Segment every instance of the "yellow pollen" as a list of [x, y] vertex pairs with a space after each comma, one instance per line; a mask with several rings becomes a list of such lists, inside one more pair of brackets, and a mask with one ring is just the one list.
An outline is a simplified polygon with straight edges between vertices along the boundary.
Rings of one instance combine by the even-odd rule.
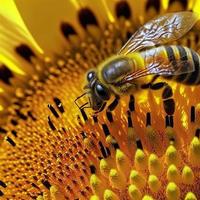
[[183, 170], [182, 171], [182, 177], [183, 183], [188, 184], [193, 184], [194, 182], [194, 174], [192, 170], [189, 166], [184, 166]]
[[146, 195], [141, 199], [144, 200], [155, 200], [150, 196]]
[[117, 149], [116, 154], [116, 161], [117, 167], [120, 172], [125, 174], [126, 176], [127, 177], [129, 173], [131, 166], [131, 164], [128, 158], [121, 150]]
[[168, 168], [167, 173], [167, 177], [168, 181], [169, 181], [177, 183], [180, 181], [180, 172], [179, 171], [174, 164], [171, 164]]
[[146, 183], [145, 179], [138, 171], [134, 170], [132, 170], [130, 174], [130, 183], [137, 186], [137, 187], [141, 189], [144, 188], [144, 187]]
[[124, 175], [124, 174], [121, 173], [115, 169], [111, 169], [109, 175], [110, 184], [115, 188], [120, 189], [125, 189], [126, 185], [126, 179]]
[[150, 175], [148, 179], [148, 183], [150, 188], [152, 192], [158, 192], [161, 187], [161, 183], [158, 178], [159, 177], [157, 177], [154, 175]]
[[112, 191], [107, 189], [106, 191], [105, 189], [104, 196], [104, 200], [119, 200], [119, 199], [116, 194]]
[[199, 166], [200, 162], [200, 143], [199, 138], [195, 137], [194, 137], [191, 142], [189, 152], [190, 160], [194, 166]]
[[100, 164], [100, 168], [101, 174], [105, 176], [106, 177], [110, 176], [109, 175], [110, 169], [111, 169], [108, 163], [105, 159], [101, 159]]
[[148, 162], [148, 168], [151, 174], [153, 174], [157, 176], [159, 176], [162, 172], [162, 166], [159, 159], [156, 154], [150, 154]]
[[137, 169], [140, 170], [145, 170], [147, 167], [147, 162], [148, 164], [147, 159], [147, 157], [144, 152], [140, 149], [137, 149], [135, 155], [135, 164]]
[[188, 192], [184, 200], [197, 200], [196, 195], [195, 197], [194, 193], [190, 192]]
[[167, 185], [166, 191], [166, 195], [168, 200], [179, 200], [180, 196], [180, 191], [178, 187], [175, 183], [171, 182]]
[[104, 188], [100, 179], [94, 174], [92, 176], [91, 174], [90, 180], [90, 184], [95, 194], [100, 195], [98, 196], [102, 196]]
[[132, 200], [141, 200], [142, 196], [141, 192], [140, 191], [135, 185], [131, 184], [128, 189], [129, 195], [131, 199]]
[[100, 200], [98, 196], [96, 195], [92, 195], [90, 198], [90, 200]]
[[167, 148], [166, 152], [165, 157], [166, 155], [166, 161], [168, 165], [173, 164], [175, 164], [177, 167], [178, 165], [180, 161], [179, 162], [179, 157], [178, 153], [176, 149], [173, 145], [171, 145]]

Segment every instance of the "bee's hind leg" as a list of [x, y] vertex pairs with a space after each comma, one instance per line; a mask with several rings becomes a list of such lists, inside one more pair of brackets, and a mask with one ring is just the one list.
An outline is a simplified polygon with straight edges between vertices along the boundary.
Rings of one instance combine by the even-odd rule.
[[[173, 98], [173, 91], [170, 85], [166, 82], [161, 82], [153, 83], [155, 80], [152, 83], [152, 80], [149, 84], [148, 82], [148, 87], [146, 87], [146, 89], [148, 88], [154, 90], [158, 90], [163, 89], [162, 93], [162, 97], [164, 109], [167, 115], [173, 115], [175, 111], [175, 102]], [[145, 87], [144, 88], [145, 90]]]
[[169, 86], [166, 82], [162, 93], [162, 98], [165, 111], [168, 115], [173, 115], [175, 110], [175, 102], [173, 96], [173, 91], [171, 87], [172, 86]]
[[152, 79], [149, 83], [145, 84], [144, 83], [141, 87], [142, 89], [146, 89], [150, 88], [152, 84], [156, 81], [159, 76], [160, 75], [154, 75]]

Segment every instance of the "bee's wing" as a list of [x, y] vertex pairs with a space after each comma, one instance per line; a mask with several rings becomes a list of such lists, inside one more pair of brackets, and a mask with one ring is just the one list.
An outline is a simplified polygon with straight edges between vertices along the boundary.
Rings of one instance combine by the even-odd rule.
[[143, 49], [143, 48], [148, 47], [155, 46], [155, 45], [167, 43], [178, 39], [188, 32], [194, 25], [197, 21], [199, 19], [199, 15], [195, 13], [187, 11], [182, 11], [184, 12], [170, 13], [166, 14], [152, 20], [148, 22], [138, 29], [131, 37], [126, 43], [119, 51], [118, 54], [122, 54], [125, 55], [132, 52]]
[[154, 74], [167, 76], [171, 76], [171, 75], [175, 76], [184, 74], [194, 72], [195, 68], [191, 60], [180, 60], [171, 62], [168, 64], [162, 63], [164, 64], [158, 63], [154, 63], [147, 67], [148, 74]]
[[177, 60], [179, 61], [169, 62], [171, 63], [158, 62], [154, 62], [150, 64], [147, 68], [141, 70], [137, 70], [130, 74], [129, 74], [117, 83], [117, 85], [122, 85], [126, 83], [131, 83], [136, 79], [149, 75], [153, 74], [167, 76], [171, 76], [171, 75], [175, 76], [184, 74], [194, 72], [195, 68], [191, 60]]

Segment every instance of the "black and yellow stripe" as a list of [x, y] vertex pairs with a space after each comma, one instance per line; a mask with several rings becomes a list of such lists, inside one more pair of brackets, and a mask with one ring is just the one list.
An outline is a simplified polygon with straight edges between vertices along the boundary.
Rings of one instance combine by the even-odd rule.
[[167, 56], [167, 58], [171, 64], [175, 66], [177, 63], [182, 61], [183, 63], [181, 64], [186, 65], [188, 65], [188, 63], [184, 63], [184, 61], [191, 61], [191, 66], [192, 64], [195, 70], [192, 72], [174, 76], [169, 76], [165, 77], [168, 79], [172, 79], [179, 82], [186, 84], [192, 85], [196, 84], [200, 84], [200, 69], [199, 71], [200, 65], [200, 56], [194, 51], [193, 50], [186, 47], [180, 46], [176, 45], [178, 46], [173, 45], [175, 46], [164, 46]]
[[191, 50], [192, 57], [194, 66], [195, 67], [195, 71], [191, 73], [190, 74], [189, 79], [187, 79], [186, 84], [200, 84], [200, 68], [199, 70], [200, 66], [200, 57], [195, 51]]
[[[184, 61], [186, 61], [190, 59], [187, 54], [191, 52], [188, 52], [188, 48], [186, 49], [185, 47], [179, 46], [175, 46], [175, 48], [177, 48], [179, 56], [179, 60], [182, 61], [183, 61], [183, 66], [184, 65], [186, 65], [186, 63], [184, 63]], [[179, 82], [183, 82], [188, 79], [189, 74], [187, 73], [180, 75], [175, 78], [175, 80]]]
[[[169, 63], [173, 63], [171, 64], [176, 65], [176, 59], [175, 55], [176, 55], [174, 50], [173, 47], [174, 46], [164, 46], [164, 50], [165, 50], [167, 55], [166, 59], [168, 59]], [[174, 76], [165, 76], [165, 78], [170, 79], [174, 78], [172, 77]]]

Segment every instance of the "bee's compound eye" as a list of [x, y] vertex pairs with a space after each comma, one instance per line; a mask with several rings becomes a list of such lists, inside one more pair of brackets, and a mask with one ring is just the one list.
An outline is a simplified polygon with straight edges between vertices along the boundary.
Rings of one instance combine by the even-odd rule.
[[95, 74], [95, 72], [94, 71], [90, 71], [89, 73], [88, 71], [87, 78], [88, 82], [90, 82], [93, 78], [94, 80]]
[[110, 96], [108, 89], [106, 88], [102, 85], [98, 83], [97, 83], [95, 87], [95, 91], [98, 96], [103, 100], [109, 100]]

